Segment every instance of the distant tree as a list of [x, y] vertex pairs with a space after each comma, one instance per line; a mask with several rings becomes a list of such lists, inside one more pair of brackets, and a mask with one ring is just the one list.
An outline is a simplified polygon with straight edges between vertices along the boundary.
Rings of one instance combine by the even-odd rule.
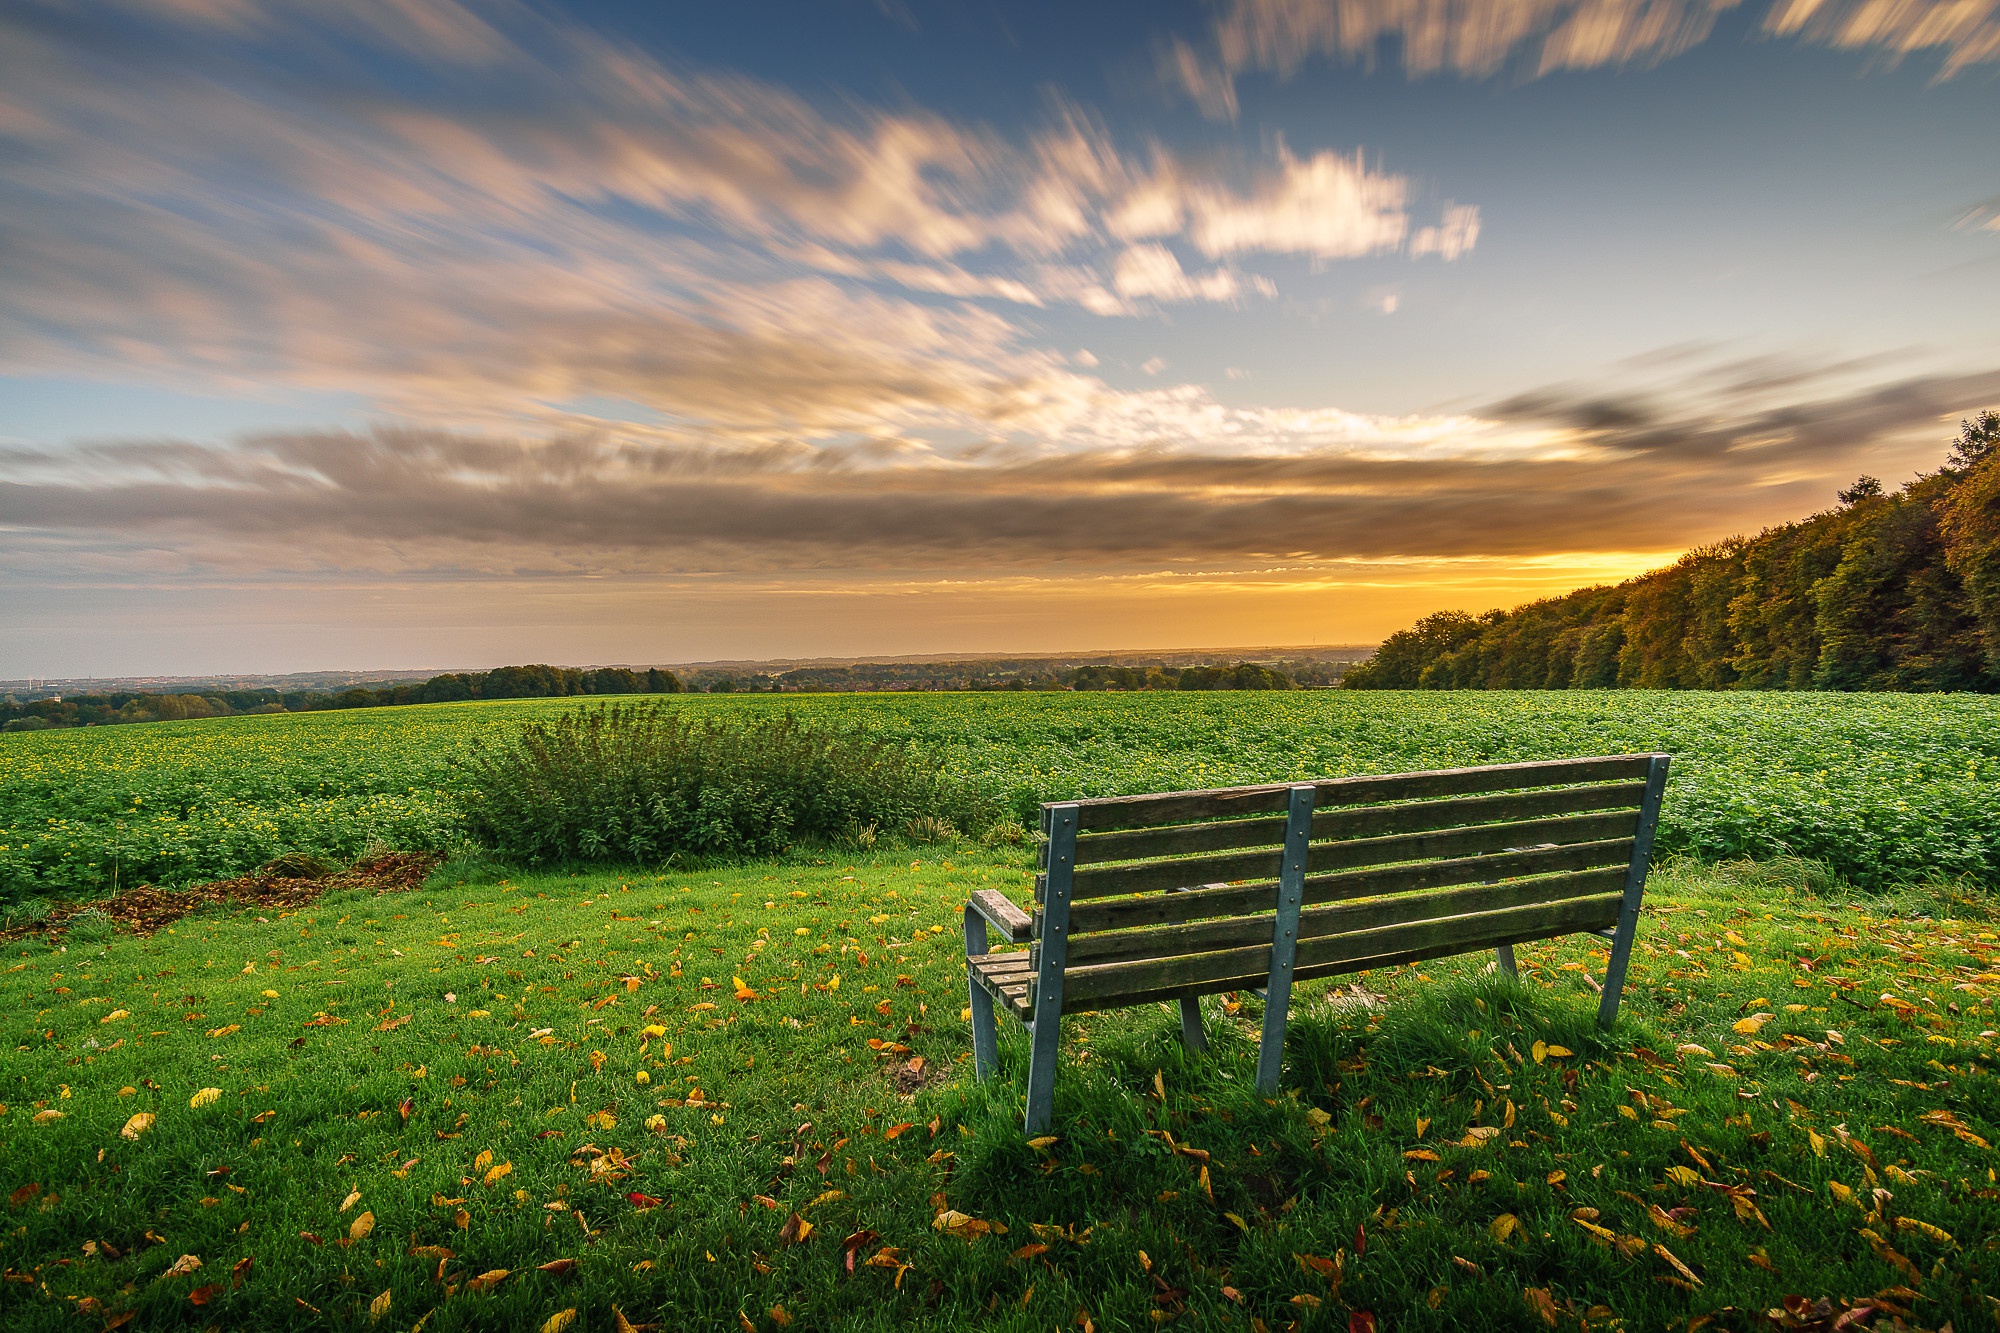
[[1880, 497], [1883, 493], [1882, 483], [1875, 477], [1864, 474], [1849, 486], [1841, 489], [1837, 493], [1837, 497], [1842, 504], [1851, 506], [1863, 501]]
[[1983, 461], [2000, 445], [2000, 411], [1987, 409], [1970, 421], [1962, 421], [1960, 435], [1953, 443], [1950, 465], [1956, 468], [1970, 468]]

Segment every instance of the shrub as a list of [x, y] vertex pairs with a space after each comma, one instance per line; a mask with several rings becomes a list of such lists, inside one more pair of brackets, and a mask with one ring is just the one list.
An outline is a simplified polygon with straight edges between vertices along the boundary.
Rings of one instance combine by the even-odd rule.
[[475, 750], [467, 822], [473, 834], [503, 857], [530, 865], [599, 860], [655, 865], [676, 854], [718, 857], [773, 855], [798, 844], [848, 840], [857, 828], [902, 828], [919, 819], [983, 824], [981, 804], [969, 791], [946, 780], [911, 747], [787, 714], [734, 720], [693, 717], [667, 706], [640, 704], [597, 706], [526, 725], [514, 743]]

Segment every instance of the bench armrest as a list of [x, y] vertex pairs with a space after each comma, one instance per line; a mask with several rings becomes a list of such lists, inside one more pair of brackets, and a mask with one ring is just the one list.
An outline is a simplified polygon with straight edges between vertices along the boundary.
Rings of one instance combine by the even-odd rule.
[[978, 914], [999, 931], [1011, 943], [1026, 943], [1032, 939], [1033, 921], [1029, 915], [998, 891], [989, 889], [974, 892], [968, 901], [967, 910]]

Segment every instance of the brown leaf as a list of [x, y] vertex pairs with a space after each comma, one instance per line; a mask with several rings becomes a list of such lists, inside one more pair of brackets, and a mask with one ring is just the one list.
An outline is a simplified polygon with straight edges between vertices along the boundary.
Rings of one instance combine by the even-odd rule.
[[233, 1265], [231, 1271], [232, 1289], [240, 1287], [250, 1274], [254, 1261], [253, 1256], [243, 1256]]
[[572, 1258], [561, 1258], [538, 1265], [538, 1271], [559, 1277], [564, 1277], [572, 1275], [578, 1266], [576, 1260]]
[[41, 1194], [42, 1187], [39, 1182], [33, 1182], [18, 1187], [12, 1191], [9, 1197], [10, 1206], [17, 1207]]
[[779, 1233], [779, 1240], [784, 1243], [801, 1243], [807, 1240], [815, 1229], [813, 1225], [793, 1210]]
[[841, 1243], [846, 1271], [852, 1275], [855, 1265], [855, 1255], [858, 1250], [874, 1243], [880, 1239], [879, 1234], [871, 1229], [863, 1229], [850, 1234]]
[[188, 1293], [188, 1298], [192, 1304], [199, 1306], [205, 1305], [225, 1290], [221, 1283], [209, 1283], [198, 1287]]
[[393, 1298], [391, 1289], [386, 1289], [371, 1300], [368, 1308], [370, 1324], [377, 1322], [390, 1310]]
[[349, 1229], [349, 1240], [358, 1241], [367, 1237], [373, 1229], [375, 1221], [372, 1211], [366, 1211], [355, 1218]]
[[485, 1272], [467, 1281], [464, 1290], [478, 1292], [491, 1290], [510, 1275], [511, 1269], [493, 1269]]
[[1550, 1289], [1529, 1287], [1524, 1290], [1523, 1297], [1530, 1310], [1549, 1327], [1555, 1327], [1558, 1317], [1558, 1309]]

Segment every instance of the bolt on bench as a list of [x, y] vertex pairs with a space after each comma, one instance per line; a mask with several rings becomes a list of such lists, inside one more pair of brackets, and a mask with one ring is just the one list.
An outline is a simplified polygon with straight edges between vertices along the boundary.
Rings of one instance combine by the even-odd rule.
[[[977, 891], [966, 906], [965, 935], [976, 1075], [983, 1079], [997, 1070], [996, 1002], [1032, 1031], [1025, 1125], [1034, 1133], [1049, 1125], [1062, 1015], [1178, 999], [1186, 1044], [1204, 1050], [1198, 996], [1261, 987], [1268, 991], [1256, 1083], [1267, 1096], [1276, 1092], [1292, 983], [1490, 948], [1511, 974], [1514, 944], [1589, 932], [1612, 941], [1599, 1013], [1601, 1027], [1615, 1019], [1637, 922], [1670, 756], [1642, 754], [1043, 804], [1043, 856], [1032, 917], [996, 890]], [[988, 925], [1025, 950], [989, 953]]]

